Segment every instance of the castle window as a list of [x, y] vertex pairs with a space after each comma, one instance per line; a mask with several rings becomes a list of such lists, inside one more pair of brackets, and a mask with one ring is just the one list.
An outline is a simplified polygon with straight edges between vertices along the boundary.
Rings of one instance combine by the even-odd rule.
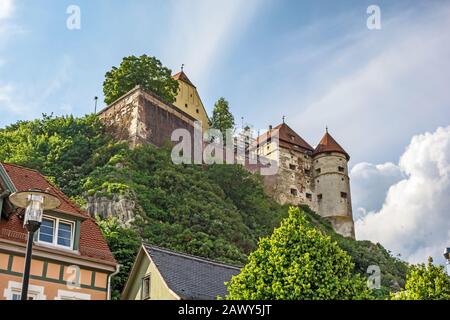
[[308, 174], [309, 176], [310, 172], [310, 169], [306, 169], [304, 170], [305, 174]]
[[346, 199], [347, 197], [347, 193], [345, 192], [341, 192], [341, 198], [342, 198]]
[[196, 109], [196, 113], [199, 113], [199, 109]]
[[292, 170], [295, 170], [296, 168], [296, 166], [292, 164], [289, 164], [289, 168]]
[[322, 194], [318, 194], [317, 197], [318, 201], [321, 201], [323, 197], [322, 198]]
[[344, 167], [339, 166], [338, 169], [339, 172], [344, 172]]
[[312, 194], [310, 193], [306, 193], [306, 198], [310, 200], [312, 199]]
[[185, 104], [185, 107], [188, 108], [188, 104]]
[[344, 181], [344, 178], [341, 178], [342, 181]]
[[317, 180], [317, 183], [319, 183], [319, 180]]
[[296, 196], [297, 196], [297, 189], [292, 188], [290, 191], [291, 195]]
[[319, 168], [317, 169], [316, 170], [316, 174], [320, 174], [321, 173], [321, 169]]

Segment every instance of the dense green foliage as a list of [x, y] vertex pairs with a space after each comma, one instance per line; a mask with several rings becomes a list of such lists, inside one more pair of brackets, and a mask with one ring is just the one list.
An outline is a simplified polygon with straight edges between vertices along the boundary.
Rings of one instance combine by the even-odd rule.
[[[0, 130], [0, 161], [15, 163], [36, 169], [48, 176], [67, 194], [83, 204], [85, 196], [95, 194], [110, 197], [119, 193], [136, 201], [137, 205], [135, 212], [137, 216], [132, 227], [144, 241], [168, 248], [227, 262], [242, 264], [246, 262], [249, 254], [256, 249], [259, 238], [270, 234], [287, 215], [288, 208], [278, 204], [266, 196], [259, 177], [248, 172], [239, 165], [214, 165], [208, 166], [176, 165], [171, 162], [169, 148], [156, 148], [152, 146], [142, 146], [130, 151], [126, 144], [113, 142], [108, 136], [96, 116], [90, 115], [81, 118], [45, 116], [41, 119], [17, 123]], [[306, 207], [301, 207], [311, 224], [325, 233], [352, 257], [355, 266], [354, 273], [365, 274], [367, 267], [373, 264], [381, 266], [383, 289], [378, 293], [384, 298], [388, 291], [403, 288], [406, 271], [405, 264], [392, 256], [380, 245], [364, 241], [356, 241], [342, 237], [333, 231], [330, 224]], [[125, 253], [130, 247], [129, 237], [122, 245], [120, 236], [115, 238], [105, 234], [116, 257], [122, 264], [132, 263], [133, 255], [121, 255], [121, 245]]]
[[392, 295], [392, 300], [450, 300], [450, 278], [445, 271], [444, 266], [435, 266], [431, 257], [430, 256], [427, 267], [425, 264], [413, 265], [409, 269], [406, 280], [405, 290]]
[[249, 300], [284, 300], [351, 299], [371, 299], [371, 294], [366, 285], [366, 281], [359, 275], [353, 275], [353, 264], [349, 255], [327, 236], [309, 223], [304, 213], [297, 208], [292, 207], [289, 211], [289, 216], [282, 221], [280, 227], [276, 228], [271, 236], [262, 238], [257, 249], [249, 255], [248, 262], [239, 275], [233, 277], [228, 286], [228, 299], [238, 300], [242, 299]]
[[161, 62], [156, 58], [145, 55], [139, 57], [133, 56], [124, 57], [119, 67], [114, 67], [105, 74], [105, 79], [103, 85], [103, 90], [106, 104], [110, 104], [123, 95], [138, 85], [158, 96], [169, 103], [173, 103], [177, 94], [178, 88], [178, 82], [172, 78], [171, 70], [163, 66]]
[[124, 226], [115, 218], [110, 218], [101, 220], [97, 217], [97, 223], [99, 226], [108, 243], [110, 249], [116, 260], [120, 265], [120, 272], [112, 278], [111, 291], [111, 298], [115, 300], [119, 299], [133, 265], [133, 263], [141, 242], [138, 234], [134, 229]]
[[47, 176], [59, 186], [63, 192], [70, 196], [82, 195], [81, 180], [95, 168], [104, 164], [105, 157], [109, 159], [109, 154], [114, 154], [117, 148], [121, 148], [120, 144], [113, 143], [111, 139], [104, 134], [102, 124], [94, 114], [79, 118], [71, 116], [58, 117], [43, 115], [42, 119], [31, 121], [21, 121], [0, 130], [0, 161], [12, 163], [35, 169]]
[[232, 114], [229, 109], [229, 102], [222, 97], [214, 104], [213, 114], [211, 119], [210, 124], [212, 128], [218, 129], [224, 134], [227, 129], [231, 129], [235, 126], [234, 118]]
[[355, 272], [361, 274], [366, 274], [369, 266], [374, 265], [379, 266], [381, 271], [381, 288], [373, 291], [376, 297], [383, 298], [389, 297], [390, 291], [397, 291], [404, 287], [405, 283], [405, 278], [407, 270], [407, 264], [399, 259], [392, 256], [392, 254], [381, 245], [379, 243], [375, 244], [369, 241], [356, 241], [350, 238], [344, 237], [334, 232], [331, 223], [323, 219], [314, 212], [307, 206], [301, 206], [301, 209], [305, 212], [307, 217], [315, 227], [321, 230], [325, 233], [331, 236], [332, 240], [337, 242], [340, 247], [350, 254], [355, 265]]
[[[115, 186], [114, 191], [134, 196], [139, 206], [137, 211], [141, 213], [136, 220], [136, 226], [145, 240], [151, 243], [177, 250], [229, 262], [244, 262], [248, 253], [255, 248], [258, 237], [272, 230], [285, 210], [277, 206], [264, 195], [257, 178], [238, 166], [213, 166], [209, 167], [173, 164], [170, 158], [170, 149], [159, 149], [148, 144], [132, 150], [125, 149], [113, 156], [105, 166], [97, 168], [85, 181], [84, 188], [90, 195], [100, 191], [106, 196], [105, 185]], [[226, 183], [240, 182], [240, 192], [232, 191]]]

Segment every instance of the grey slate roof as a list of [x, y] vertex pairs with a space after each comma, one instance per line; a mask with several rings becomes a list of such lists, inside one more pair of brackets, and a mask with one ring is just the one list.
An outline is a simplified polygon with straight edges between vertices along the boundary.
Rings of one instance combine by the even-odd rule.
[[170, 289], [183, 299], [190, 300], [214, 300], [219, 296], [224, 297], [227, 293], [224, 283], [230, 281], [232, 276], [240, 273], [240, 267], [229, 265], [199, 257], [176, 252], [170, 250], [144, 244], [145, 249], [152, 259]]

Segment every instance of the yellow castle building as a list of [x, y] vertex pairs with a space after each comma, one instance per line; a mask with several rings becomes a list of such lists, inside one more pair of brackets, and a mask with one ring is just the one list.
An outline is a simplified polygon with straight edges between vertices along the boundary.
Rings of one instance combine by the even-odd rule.
[[179, 89], [178, 94], [174, 103], [175, 106], [182, 111], [188, 114], [194, 118], [202, 122], [202, 126], [204, 130], [209, 129], [209, 119], [205, 108], [196, 87], [189, 79], [186, 75], [182, 69], [181, 71], [173, 76], [173, 79], [177, 80], [179, 84]]

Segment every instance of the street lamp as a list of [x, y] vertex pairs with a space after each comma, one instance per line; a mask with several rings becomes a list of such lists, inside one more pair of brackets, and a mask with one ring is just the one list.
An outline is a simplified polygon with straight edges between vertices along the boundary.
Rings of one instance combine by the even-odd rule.
[[450, 247], [447, 247], [444, 253], [444, 256], [446, 260], [447, 268], [447, 272], [450, 276]]
[[38, 230], [41, 224], [44, 210], [51, 210], [57, 208], [60, 204], [60, 200], [56, 197], [45, 191], [37, 189], [29, 189], [31, 190], [17, 192], [10, 195], [9, 198], [10, 202], [15, 206], [21, 208], [25, 208], [24, 225], [28, 232], [27, 251], [26, 249], [25, 263], [22, 286], [21, 300], [27, 300], [30, 271], [34, 233]]

